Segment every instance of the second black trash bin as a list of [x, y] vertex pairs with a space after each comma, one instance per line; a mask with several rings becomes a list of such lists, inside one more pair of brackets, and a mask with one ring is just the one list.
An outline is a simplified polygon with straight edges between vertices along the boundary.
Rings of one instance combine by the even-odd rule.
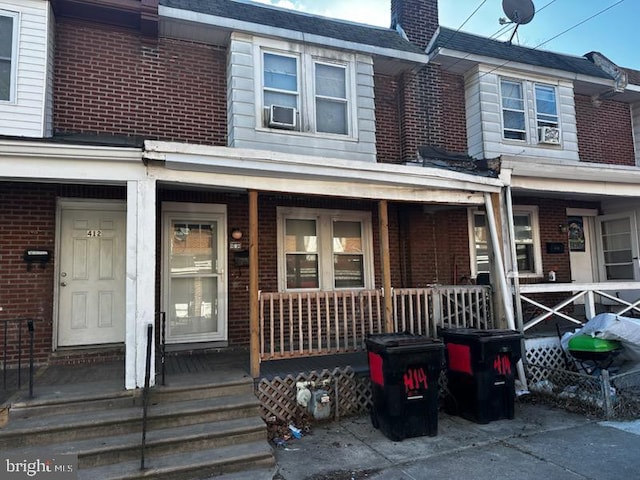
[[433, 436], [437, 435], [439, 377], [443, 364], [443, 344], [427, 337], [408, 333], [389, 333], [369, 336], [366, 341], [373, 398], [371, 417], [374, 427], [378, 428], [391, 440], [398, 441], [405, 438], [429, 435]]
[[447, 350], [447, 375], [449, 395], [445, 398], [445, 408], [448, 413], [461, 416], [477, 423], [485, 424], [495, 420], [514, 418], [515, 383], [516, 365], [521, 357], [521, 344], [522, 334], [513, 330], [486, 330], [459, 328], [457, 329], [442, 329], [441, 334]]

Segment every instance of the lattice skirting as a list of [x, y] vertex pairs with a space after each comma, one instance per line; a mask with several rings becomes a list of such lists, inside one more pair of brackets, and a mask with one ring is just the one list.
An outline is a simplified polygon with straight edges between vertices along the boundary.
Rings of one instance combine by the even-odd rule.
[[[284, 378], [276, 377], [271, 380], [261, 379], [256, 386], [256, 393], [261, 403], [261, 414], [265, 421], [273, 421], [290, 422], [300, 417], [306, 411], [296, 403], [296, 382], [314, 381], [318, 386], [325, 380], [329, 382], [326, 388], [331, 398], [331, 419], [367, 412], [372, 403], [371, 387], [368, 375], [358, 375], [349, 367], [318, 372], [314, 371], [295, 375], [288, 375]], [[525, 338], [525, 356], [526, 364], [532, 367], [527, 369], [528, 380], [531, 385], [548, 379], [548, 371], [571, 370], [571, 365], [568, 365], [557, 337]], [[446, 392], [446, 376], [444, 371], [440, 378], [440, 397]]]
[[284, 378], [276, 377], [270, 380], [262, 378], [256, 386], [256, 394], [261, 403], [261, 417], [268, 422], [278, 421], [289, 422], [300, 417], [306, 410], [297, 404], [296, 399], [296, 382], [313, 382], [317, 385], [321, 385], [324, 381], [327, 386], [322, 388], [327, 390], [331, 399], [331, 418], [335, 419], [345, 416], [350, 416], [368, 411], [372, 401], [370, 382], [368, 376], [357, 375], [349, 366], [344, 368], [337, 368], [332, 371], [324, 370], [319, 373], [315, 371], [293, 375], [288, 375]]
[[[538, 338], [529, 338], [525, 339], [525, 363], [529, 365], [535, 365], [558, 370], [566, 370], [568, 367], [565, 354], [562, 349], [558, 337], [540, 337]], [[545, 370], [537, 368], [527, 369], [528, 380], [532, 382], [537, 382], [545, 379]]]

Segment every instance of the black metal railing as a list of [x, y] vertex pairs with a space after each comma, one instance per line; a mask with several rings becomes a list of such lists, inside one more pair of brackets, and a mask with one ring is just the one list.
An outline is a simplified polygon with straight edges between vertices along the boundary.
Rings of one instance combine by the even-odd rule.
[[151, 360], [153, 337], [153, 325], [149, 324], [147, 327], [147, 342], [146, 351], [145, 374], [145, 380], [142, 398], [142, 406], [143, 410], [142, 419], [142, 430], [141, 453], [141, 465], [140, 469], [144, 471], [145, 465], [145, 451], [146, 441], [147, 419], [148, 407], [150, 388]]
[[[23, 351], [25, 348], [23, 342], [25, 326], [28, 337], [29, 386], [29, 397], [33, 399], [34, 365], [35, 319], [20, 318], [18, 319], [8, 319], [0, 320], [3, 324], [3, 388], [5, 391], [9, 388], [8, 383], [9, 346], [11, 346], [17, 357], [16, 384], [18, 390], [22, 389], [22, 371]], [[17, 333], [17, 341], [9, 342], [10, 324], [17, 325], [11, 329], [11, 333]]]
[[165, 387], [166, 359], [166, 312], [159, 312], [158, 314], [160, 330], [159, 328], [160, 335], [159, 340], [159, 354], [161, 377], [161, 385]]

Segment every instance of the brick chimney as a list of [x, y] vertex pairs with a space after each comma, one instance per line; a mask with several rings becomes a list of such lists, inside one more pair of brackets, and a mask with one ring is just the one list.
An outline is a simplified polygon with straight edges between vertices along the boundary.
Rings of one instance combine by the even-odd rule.
[[425, 48], [436, 31], [439, 23], [438, 14], [438, 0], [391, 0], [391, 19], [393, 28], [399, 25], [405, 33], [410, 41], [421, 48]]
[[[401, 150], [401, 162], [417, 160], [419, 147], [426, 146], [445, 147], [443, 126], [442, 75], [438, 65], [428, 64], [417, 72], [404, 74], [399, 79]], [[400, 27], [410, 41], [424, 50], [438, 28], [438, 0], [391, 0], [391, 16], [393, 28]]]

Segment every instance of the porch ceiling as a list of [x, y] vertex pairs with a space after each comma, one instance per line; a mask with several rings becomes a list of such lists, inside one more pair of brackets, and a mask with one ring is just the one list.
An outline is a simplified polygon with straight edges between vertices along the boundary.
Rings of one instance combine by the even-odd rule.
[[144, 159], [148, 162], [154, 176], [160, 181], [194, 185], [207, 185], [287, 193], [295, 193], [353, 198], [362, 198], [472, 205], [484, 203], [483, 193], [498, 193], [503, 181], [443, 169], [402, 165], [370, 163], [329, 158], [283, 154], [275, 152], [150, 141], [145, 143]]
[[501, 179], [512, 188], [514, 193], [543, 194], [547, 197], [569, 198], [576, 199], [595, 199], [617, 197], [640, 197], [640, 168], [636, 167], [610, 165], [581, 162], [573, 162], [564, 164], [545, 162], [539, 160], [525, 161], [504, 156], [502, 166]]

